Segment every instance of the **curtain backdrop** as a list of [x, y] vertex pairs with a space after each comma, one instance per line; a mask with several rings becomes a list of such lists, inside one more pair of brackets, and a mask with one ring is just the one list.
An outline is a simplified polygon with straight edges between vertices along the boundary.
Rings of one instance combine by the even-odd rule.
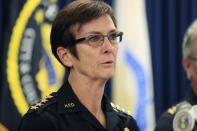
[[112, 101], [125, 109], [131, 111], [133, 117], [135, 118], [140, 129], [140, 131], [153, 131], [155, 124], [154, 100], [153, 89], [152, 74], [152, 70], [150, 50], [149, 37], [147, 25], [146, 13], [145, 4], [145, 0], [125, 0], [123, 1], [117, 0], [114, 5], [114, 9], [117, 21], [118, 30], [125, 32], [124, 33], [122, 42], [119, 45], [119, 49], [117, 57], [116, 67], [116, 71], [114, 76], [112, 80], [113, 80], [112, 87]]
[[197, 16], [197, 1], [195, 0], [146, 0], [147, 13], [148, 19], [151, 48], [152, 58], [153, 71], [154, 81], [155, 105], [156, 117], [157, 121], [162, 112], [163, 112], [172, 105], [177, 103], [185, 95], [189, 85], [189, 83], [186, 78], [186, 75], [183, 69], [182, 64], [182, 44], [183, 36], [188, 26]]

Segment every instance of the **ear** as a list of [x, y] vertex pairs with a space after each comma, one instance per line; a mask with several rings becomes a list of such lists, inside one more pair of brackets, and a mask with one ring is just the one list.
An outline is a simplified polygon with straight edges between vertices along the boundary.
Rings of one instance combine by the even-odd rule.
[[72, 63], [70, 51], [66, 48], [62, 47], [58, 47], [57, 50], [57, 54], [59, 58], [64, 65], [68, 67], [72, 67], [73, 64]]
[[182, 62], [183, 66], [184, 69], [187, 75], [187, 78], [190, 79], [191, 77], [191, 61], [187, 58], [183, 58]]

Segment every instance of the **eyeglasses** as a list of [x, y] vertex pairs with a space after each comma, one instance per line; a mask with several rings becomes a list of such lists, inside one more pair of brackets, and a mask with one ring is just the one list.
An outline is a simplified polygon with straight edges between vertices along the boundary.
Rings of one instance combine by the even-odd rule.
[[192, 56], [187, 57], [191, 60], [196, 61], [197, 61], [197, 58], [196, 58]]
[[112, 32], [106, 35], [98, 34], [93, 34], [83, 38], [80, 38], [76, 40], [75, 39], [75, 43], [78, 43], [82, 41], [86, 40], [88, 41], [88, 45], [89, 45], [93, 47], [95, 47], [102, 46], [104, 42], [104, 38], [107, 37], [111, 44], [116, 44], [122, 41], [122, 38], [123, 32]]

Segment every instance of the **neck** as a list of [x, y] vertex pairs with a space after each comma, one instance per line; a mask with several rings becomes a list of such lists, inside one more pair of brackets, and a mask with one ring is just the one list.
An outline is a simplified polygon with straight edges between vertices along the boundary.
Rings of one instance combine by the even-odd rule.
[[197, 88], [196, 87], [192, 87], [192, 91], [193, 90], [195, 95], [197, 96]]
[[72, 72], [69, 76], [68, 80], [74, 92], [82, 104], [94, 115], [101, 124], [105, 127], [105, 117], [101, 107], [101, 103], [104, 91], [104, 88], [106, 81], [102, 80], [98, 80], [84, 79], [86, 78], [82, 76], [78, 77], [73, 77]]

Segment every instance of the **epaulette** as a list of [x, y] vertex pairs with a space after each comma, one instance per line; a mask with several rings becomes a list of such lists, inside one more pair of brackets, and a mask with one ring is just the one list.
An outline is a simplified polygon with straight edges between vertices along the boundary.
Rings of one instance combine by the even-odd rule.
[[168, 109], [168, 113], [172, 115], [175, 113], [176, 113], [176, 106], [174, 106]]
[[115, 105], [115, 104], [111, 102], [112, 103], [110, 103], [114, 110], [114, 111], [119, 112], [120, 111], [125, 113], [129, 115], [131, 115], [131, 113], [128, 109], [127, 112], [123, 107], [122, 109], [119, 105]]
[[49, 95], [44, 98], [39, 102], [31, 106], [28, 112], [29, 113], [36, 111], [40, 111], [40, 109], [42, 109], [50, 104], [54, 103], [51, 101], [50, 103], [49, 100], [52, 100], [56, 93], [53, 93]]

